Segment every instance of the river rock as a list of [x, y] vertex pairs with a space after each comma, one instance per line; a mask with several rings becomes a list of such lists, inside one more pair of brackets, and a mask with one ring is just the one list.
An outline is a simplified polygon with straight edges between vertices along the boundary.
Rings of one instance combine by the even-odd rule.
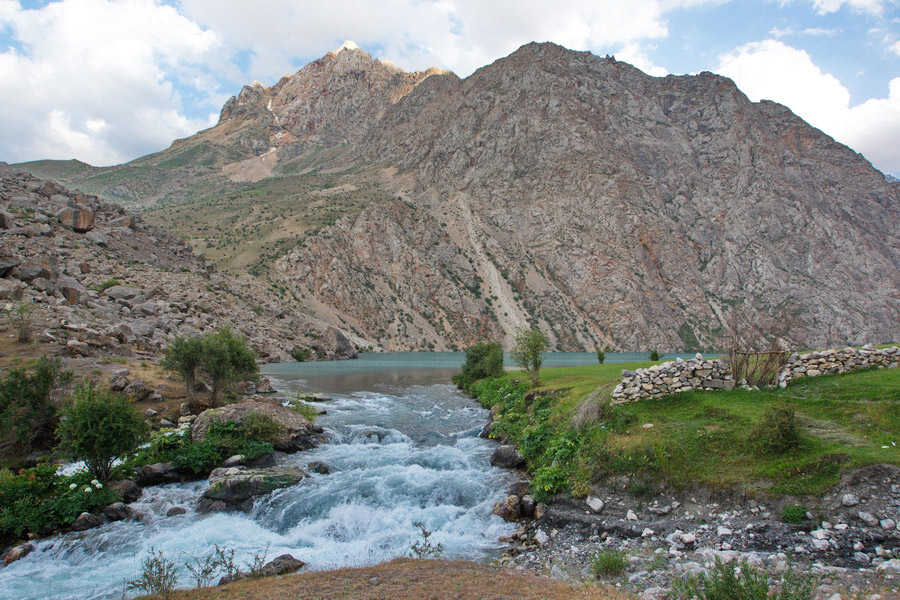
[[309, 471], [314, 472], [318, 474], [330, 474], [331, 470], [328, 464], [322, 461], [313, 461], [308, 464]]
[[191, 435], [193, 442], [201, 441], [207, 437], [209, 429], [213, 423], [224, 423], [228, 421], [241, 422], [246, 415], [252, 413], [262, 414], [268, 416], [281, 425], [283, 429], [273, 444], [278, 451], [291, 452], [308, 449], [316, 446], [324, 440], [321, 429], [297, 412], [286, 407], [254, 402], [244, 402], [215, 409], [209, 409], [200, 414], [191, 427]]
[[119, 480], [106, 484], [117, 492], [118, 492], [124, 503], [131, 503], [139, 499], [143, 493], [141, 487], [131, 480]]
[[497, 448], [490, 457], [490, 465], [503, 468], [515, 468], [525, 465], [525, 458], [518, 452], [514, 446], [510, 445], [502, 445]]
[[34, 546], [30, 543], [23, 543], [10, 548], [0, 559], [5, 567], [6, 566], [28, 555], [34, 550]]
[[209, 478], [210, 484], [204, 494], [200, 509], [206, 511], [219, 509], [219, 503], [225, 504], [225, 510], [249, 509], [248, 501], [256, 496], [299, 483], [307, 474], [297, 466], [284, 465], [263, 469], [249, 469], [238, 467], [214, 469]]
[[271, 384], [270, 380], [267, 378], [261, 378], [255, 385], [256, 393], [261, 394], [270, 394], [277, 393], [277, 391]]
[[181, 515], [187, 513], [187, 509], [182, 506], [174, 506], [169, 508], [166, 514], [167, 517], [171, 517]]
[[294, 573], [306, 565], [304, 561], [297, 559], [290, 554], [284, 554], [277, 557], [264, 565], [256, 574], [244, 573], [240, 572], [233, 577], [225, 576], [219, 580], [218, 585], [224, 585], [250, 576], [259, 577], [271, 577]]
[[111, 521], [120, 521], [126, 519], [129, 514], [129, 508], [122, 502], [116, 502], [105, 507], [102, 512], [107, 519]]
[[180, 477], [177, 468], [171, 463], [155, 463], [150, 465], [146, 465], [137, 471], [135, 476], [135, 480], [137, 484], [143, 487], [179, 481]]
[[495, 504], [492, 512], [508, 522], [517, 522], [521, 516], [521, 502], [519, 496], [511, 495]]
[[588, 496], [585, 501], [585, 502], [593, 513], [597, 514], [601, 512], [605, 505], [602, 499], [593, 496]]
[[76, 531], [83, 531], [97, 527], [103, 524], [103, 519], [97, 516], [87, 512], [82, 512], [72, 524], [72, 529]]

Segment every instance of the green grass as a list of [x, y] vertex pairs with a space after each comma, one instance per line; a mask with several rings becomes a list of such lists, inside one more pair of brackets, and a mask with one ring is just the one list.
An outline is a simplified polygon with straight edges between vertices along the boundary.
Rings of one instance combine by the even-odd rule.
[[[872, 463], [900, 464], [900, 405], [900, 369], [885, 369], [803, 379], [783, 389], [758, 391], [698, 391], [606, 408], [600, 419], [576, 432], [571, 423], [580, 400], [599, 386], [619, 380], [621, 368], [634, 369], [651, 363], [543, 369], [541, 390], [555, 391], [555, 396], [530, 402], [524, 400], [524, 392], [502, 391], [503, 401], [495, 431], [514, 440], [523, 452], [534, 475], [538, 496], [566, 490], [580, 496], [589, 492], [591, 481], [609, 475], [630, 475], [632, 494], [643, 495], [664, 484], [683, 489], [699, 485], [712, 489], [736, 488], [773, 495], [790, 494], [819, 494], [836, 484], [843, 472]], [[800, 433], [800, 447], [781, 453], [767, 452], [751, 440], [765, 413], [777, 407], [788, 407], [794, 410]], [[474, 389], [484, 404], [493, 405], [502, 393], [483, 384]]]

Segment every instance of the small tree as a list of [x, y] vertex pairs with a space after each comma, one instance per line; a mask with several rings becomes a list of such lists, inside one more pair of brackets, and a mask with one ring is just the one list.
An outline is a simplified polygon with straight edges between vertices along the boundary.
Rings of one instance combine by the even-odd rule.
[[649, 358], [650, 361], [659, 361], [664, 355], [659, 352], [659, 351], [655, 349], [650, 351]]
[[603, 364], [605, 360], [605, 351], [601, 350], [599, 346], [595, 346], [595, 351], [597, 358], [599, 364]]
[[455, 374], [452, 378], [452, 382], [460, 388], [467, 391], [474, 382], [480, 379], [499, 376], [503, 374], [503, 349], [499, 342], [485, 342], [469, 347], [465, 353], [465, 360], [460, 373]]
[[535, 387], [539, 384], [539, 372], [542, 361], [542, 354], [549, 349], [549, 340], [543, 332], [535, 326], [529, 329], [521, 328], [516, 331], [513, 348], [511, 350], [511, 355], [516, 364], [528, 373]]
[[200, 368], [209, 377], [211, 390], [210, 399], [210, 405], [214, 407], [218, 406], [220, 393], [233, 382], [239, 379], [255, 375], [259, 372], [253, 351], [247, 345], [245, 337], [236, 335], [227, 327], [223, 327], [217, 333], [203, 336], [203, 360]]
[[198, 368], [202, 365], [204, 356], [204, 345], [202, 339], [197, 337], [176, 336], [166, 350], [164, 358], [160, 364], [165, 369], [181, 376], [185, 384], [189, 398], [193, 399], [196, 386], [196, 376]]
[[61, 448], [67, 451], [76, 459], [84, 460], [89, 470], [98, 480], [105, 481], [109, 479], [114, 461], [132, 452], [146, 437], [147, 429], [145, 423], [133, 406], [117, 394], [98, 391], [91, 383], [85, 383], [76, 390], [72, 403], [64, 409], [65, 419], [60, 422], [57, 432]]

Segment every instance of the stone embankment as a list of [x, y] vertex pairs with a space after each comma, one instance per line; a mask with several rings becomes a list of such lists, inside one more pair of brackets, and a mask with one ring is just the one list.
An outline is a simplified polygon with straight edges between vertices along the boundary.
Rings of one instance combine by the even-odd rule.
[[[619, 404], [700, 389], [732, 389], [737, 385], [745, 387], [744, 382], [735, 382], [727, 359], [705, 360], [699, 352], [692, 360], [679, 359], [635, 371], [622, 370], [622, 379], [612, 393], [612, 404]], [[779, 387], [786, 387], [789, 382], [804, 377], [813, 377], [826, 374], [836, 374], [875, 367], [884, 368], [894, 368], [900, 364], [900, 347], [877, 349], [870, 344], [860, 348], [835, 349], [802, 354], [794, 353], [789, 356], [779, 373]]]

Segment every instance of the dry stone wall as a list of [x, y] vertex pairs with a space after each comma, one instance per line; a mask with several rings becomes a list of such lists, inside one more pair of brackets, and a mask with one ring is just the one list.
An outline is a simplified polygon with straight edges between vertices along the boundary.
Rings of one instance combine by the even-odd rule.
[[873, 367], [879, 367], [896, 368], [900, 361], [900, 350], [896, 346], [879, 350], [870, 345], [866, 345], [859, 349], [848, 347], [840, 350], [834, 349], [821, 352], [816, 352], [801, 354], [794, 353], [788, 358], [785, 366], [779, 374], [779, 386], [783, 388], [791, 381], [803, 377], [813, 377], [826, 374], [834, 374]]
[[[694, 358], [686, 361], [680, 358], [675, 360], [635, 371], [622, 370], [622, 380], [613, 391], [611, 399], [612, 404], [619, 404], [699, 389], [732, 389], [737, 385], [745, 387], [744, 382], [735, 382], [728, 361], [723, 359], [705, 360], [699, 352]], [[870, 344], [859, 348], [848, 348], [790, 355], [779, 374], [779, 386], [783, 388], [791, 381], [804, 377], [813, 377], [826, 374], [835, 374], [874, 367], [897, 368], [900, 363], [900, 347], [877, 349]]]
[[635, 371], [622, 370], [623, 380], [612, 393], [612, 404], [619, 404], [698, 389], [733, 389], [735, 384], [728, 361], [722, 360], [705, 360], [699, 352], [695, 357], [686, 361], [680, 358], [675, 360]]

